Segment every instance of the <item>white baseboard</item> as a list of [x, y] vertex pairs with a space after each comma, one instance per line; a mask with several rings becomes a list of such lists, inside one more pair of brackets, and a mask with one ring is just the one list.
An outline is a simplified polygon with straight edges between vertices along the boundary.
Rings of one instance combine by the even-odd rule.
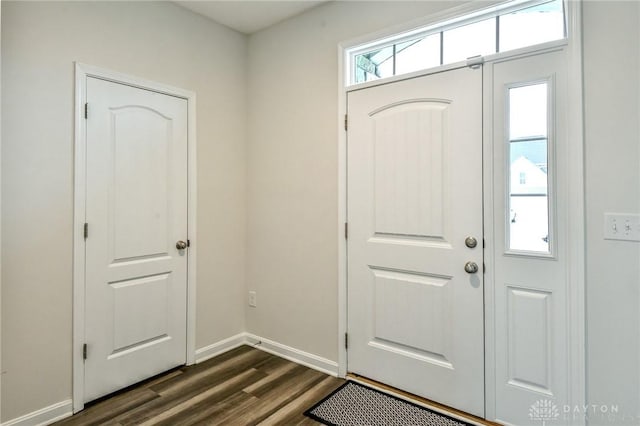
[[[195, 350], [195, 364], [202, 362], [245, 344], [305, 366], [333, 376], [338, 376], [338, 363], [295, 348], [248, 333], [240, 333], [205, 347]], [[72, 400], [69, 399], [41, 409], [20, 417], [1, 424], [0, 426], [41, 426], [50, 424], [72, 415], [73, 409]]]
[[338, 363], [318, 356], [250, 333], [240, 333], [236, 335], [202, 348], [196, 350], [195, 360], [196, 364], [207, 360], [235, 348], [245, 344], [286, 359], [333, 376], [338, 376]]
[[196, 350], [195, 355], [195, 363], [197, 364], [219, 355], [247, 343], [246, 337], [246, 333], [240, 333], [238, 334], [202, 348]]
[[330, 375], [336, 377], [338, 376], [338, 363], [307, 352], [302, 351], [298, 349], [248, 333], [246, 333], [247, 343], [256, 348], [294, 362]]
[[240, 333], [236, 335], [202, 348], [196, 350], [195, 363], [200, 363], [235, 348], [245, 344], [286, 359], [333, 376], [338, 376], [338, 363], [304, 351], [249, 333]]
[[72, 400], [70, 399], [52, 405], [3, 423], [2, 426], [35, 426], [48, 425], [72, 415]]

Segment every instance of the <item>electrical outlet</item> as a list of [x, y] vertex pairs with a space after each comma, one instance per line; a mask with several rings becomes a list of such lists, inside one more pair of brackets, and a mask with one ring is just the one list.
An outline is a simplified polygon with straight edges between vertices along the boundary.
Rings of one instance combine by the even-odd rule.
[[617, 240], [636, 241], [640, 242], [640, 215], [636, 214], [627, 214], [605, 213], [604, 234], [604, 238], [608, 240]]
[[255, 291], [249, 291], [249, 306], [252, 307], [256, 307], [257, 305], [257, 296]]

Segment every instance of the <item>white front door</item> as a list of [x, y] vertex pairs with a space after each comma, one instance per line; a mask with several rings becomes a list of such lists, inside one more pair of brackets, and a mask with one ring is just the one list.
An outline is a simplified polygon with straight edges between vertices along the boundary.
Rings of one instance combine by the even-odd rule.
[[[482, 153], [482, 70], [463, 68], [455, 70], [348, 92], [348, 372], [356, 373], [479, 416], [484, 416], [484, 397]], [[465, 242], [468, 236], [476, 240], [478, 245], [469, 248]]]
[[86, 218], [88, 234], [86, 240], [85, 337], [86, 346], [84, 402], [89, 401], [186, 362], [187, 250], [177, 248], [177, 241], [187, 241], [187, 100], [180, 98], [90, 77], [86, 85], [88, 108], [86, 127], [87, 164], [86, 177]]

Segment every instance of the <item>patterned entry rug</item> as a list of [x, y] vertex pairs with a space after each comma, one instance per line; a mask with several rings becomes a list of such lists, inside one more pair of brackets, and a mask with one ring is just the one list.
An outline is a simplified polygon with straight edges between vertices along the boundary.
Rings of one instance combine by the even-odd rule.
[[472, 426], [471, 424], [431, 410], [360, 384], [348, 381], [304, 413], [307, 416], [326, 425], [335, 426], [450, 426]]

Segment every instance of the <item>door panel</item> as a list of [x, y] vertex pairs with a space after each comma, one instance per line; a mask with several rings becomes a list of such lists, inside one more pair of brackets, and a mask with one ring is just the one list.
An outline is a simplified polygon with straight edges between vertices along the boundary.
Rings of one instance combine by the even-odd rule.
[[[113, 353], [115, 354], [134, 347], [141, 342], [147, 343], [167, 337], [168, 321], [167, 315], [168, 291], [171, 286], [171, 279], [170, 274], [160, 274], [155, 276], [110, 283], [114, 296], [114, 348]], [[138, 308], [145, 305], [145, 309]]]
[[443, 101], [431, 100], [416, 100], [389, 106], [381, 111], [375, 111], [370, 114], [370, 120], [373, 127], [374, 165], [375, 234], [415, 236], [442, 239], [444, 220], [446, 215], [443, 188], [446, 184], [446, 159], [443, 155], [447, 147], [447, 133], [443, 131], [447, 121], [449, 103]]
[[552, 294], [548, 292], [530, 290], [507, 286], [507, 311], [508, 335], [507, 340], [509, 344], [508, 352], [510, 355], [508, 364], [509, 368], [507, 382], [516, 387], [532, 388], [539, 392], [551, 395], [550, 370], [551, 363], [550, 356], [551, 343], [550, 304]]
[[[348, 96], [349, 129], [348, 134], [348, 329], [349, 333], [348, 370], [480, 416], [484, 414], [483, 302], [482, 263], [482, 102], [481, 93], [482, 71], [465, 68], [350, 92]], [[481, 268], [477, 274], [465, 273], [465, 262], [474, 262]], [[481, 243], [475, 248], [465, 247], [466, 236], [473, 236]]]
[[[167, 243], [170, 236], [169, 218], [171, 214], [168, 188], [170, 184], [167, 180], [171, 178], [169, 159], [172, 136], [172, 120], [157, 111], [139, 106], [125, 106], [120, 108], [112, 108], [110, 112], [111, 130], [110, 148], [113, 155], [112, 173], [111, 177], [113, 188], [110, 216], [113, 226], [110, 233], [110, 245], [113, 249], [113, 260], [124, 261], [143, 256], [166, 255]], [[150, 140], [154, 143], [138, 143], [139, 140]], [[137, 239], [132, 239], [131, 235], [136, 235]]]
[[450, 365], [451, 340], [445, 331], [451, 327], [451, 288], [449, 280], [440, 278], [393, 271], [373, 271], [375, 279], [374, 300], [374, 316], [373, 344], [393, 350], [402, 350], [428, 361]]
[[175, 248], [176, 241], [187, 239], [187, 105], [186, 100], [95, 78], [87, 78], [87, 99], [89, 112], [87, 122], [87, 196], [86, 219], [89, 226], [89, 234], [86, 240], [86, 296], [85, 335], [88, 351], [85, 366], [85, 401], [91, 400], [186, 362], [186, 326], [187, 252]]

